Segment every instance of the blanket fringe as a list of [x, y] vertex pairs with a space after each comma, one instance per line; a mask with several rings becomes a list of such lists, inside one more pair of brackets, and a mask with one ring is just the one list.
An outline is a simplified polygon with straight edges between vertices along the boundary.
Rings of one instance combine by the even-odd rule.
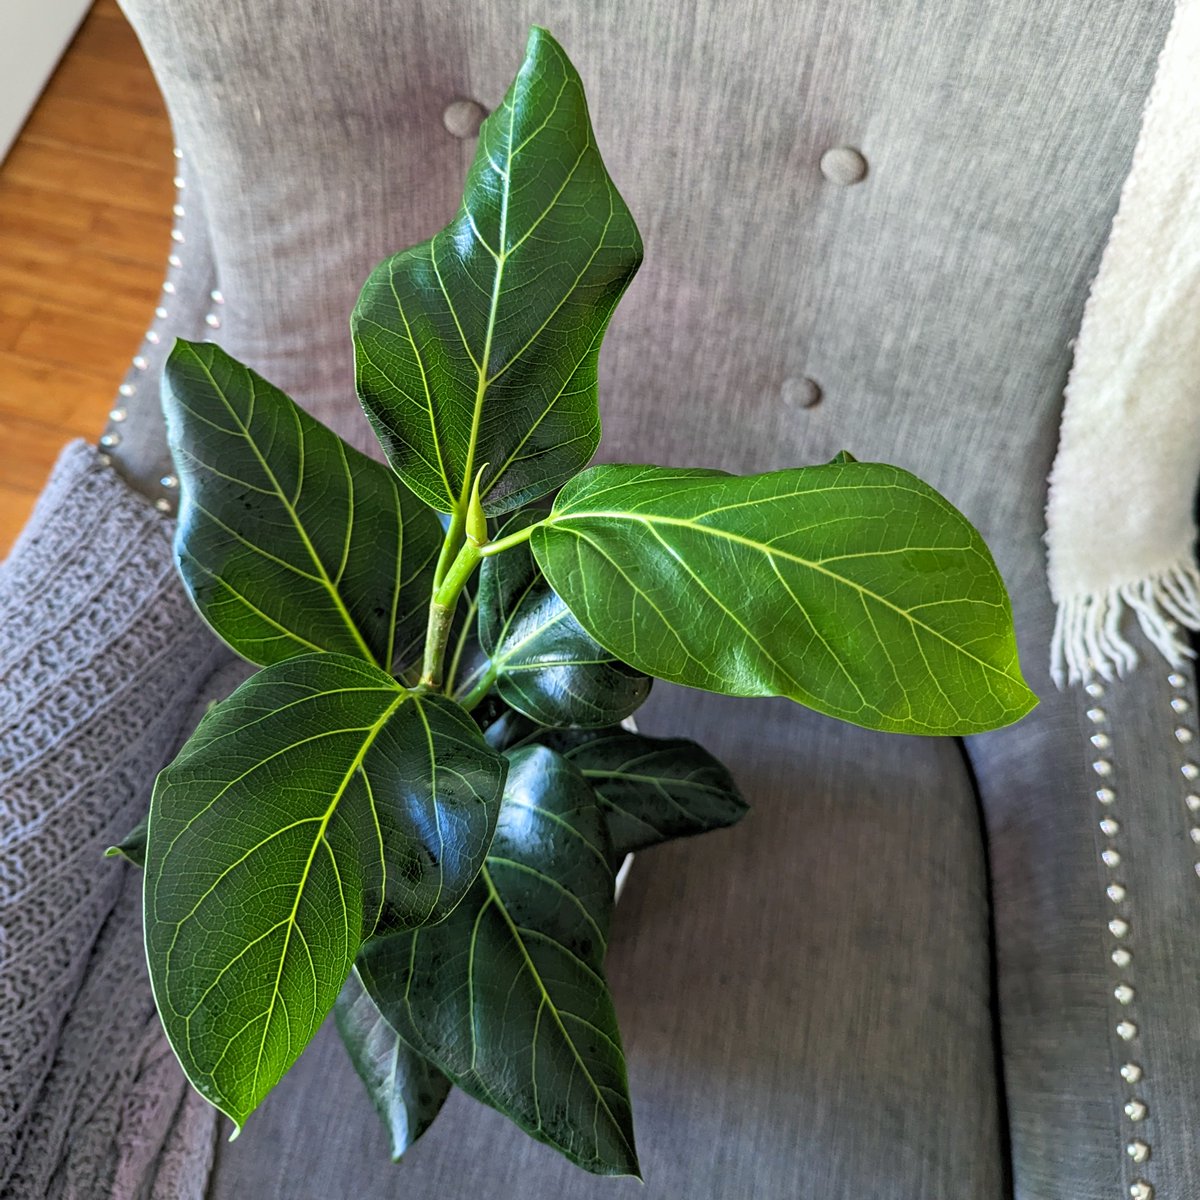
[[1190, 558], [1174, 564], [1153, 577], [1095, 593], [1067, 597], [1059, 603], [1051, 650], [1051, 676], [1060, 689], [1066, 684], [1088, 683], [1097, 675], [1108, 681], [1133, 669], [1139, 661], [1137, 651], [1121, 632], [1122, 619], [1129, 608], [1136, 614], [1143, 633], [1174, 668], [1195, 657], [1184, 630], [1200, 630], [1200, 571]]

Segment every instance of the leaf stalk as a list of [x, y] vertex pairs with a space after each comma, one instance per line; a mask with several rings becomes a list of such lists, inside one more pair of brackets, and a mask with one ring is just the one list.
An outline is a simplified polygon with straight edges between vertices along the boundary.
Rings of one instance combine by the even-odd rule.
[[[435, 587], [431, 601], [420, 685], [428, 689], [440, 689], [444, 660], [454, 615], [459, 598], [480, 560], [481, 549], [471, 541], [462, 541], [454, 558]], [[445, 545], [451, 544], [449, 531]], [[451, 532], [455, 529], [452, 517]]]

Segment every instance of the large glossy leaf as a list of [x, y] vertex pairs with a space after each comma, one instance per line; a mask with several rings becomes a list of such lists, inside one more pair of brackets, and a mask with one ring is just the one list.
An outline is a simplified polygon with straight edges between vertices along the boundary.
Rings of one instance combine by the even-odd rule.
[[589, 462], [599, 440], [596, 365], [601, 340], [612, 311], [641, 261], [641, 242], [633, 219], [605, 170], [592, 131], [580, 78], [561, 48], [545, 30], [533, 29], [521, 70], [499, 108], [484, 122], [460, 211], [452, 223], [432, 240], [387, 260], [371, 273], [352, 318], [360, 398], [393, 466], [420, 497], [440, 511], [464, 511], [476, 472], [486, 464], [482, 492], [488, 514], [510, 511], [556, 487]]
[[[492, 678], [501, 700], [542, 725], [596, 727], [617, 723], [637, 709], [649, 694], [651, 679], [612, 656], [587, 634], [562, 600], [551, 590], [525, 542], [483, 561], [478, 586], [478, 634], [484, 657], [458, 686], [465, 693], [480, 677]], [[504, 527], [503, 535], [524, 527], [534, 518], [521, 513]]]
[[538, 735], [539, 742], [563, 754], [595, 789], [605, 815], [616, 859], [652, 845], [733, 825], [749, 810], [727, 768], [700, 746], [691, 740], [654, 738], [617, 729], [593, 733], [547, 730]]
[[146, 948], [155, 997], [169, 1040], [196, 1089], [240, 1125], [299, 1054], [333, 1004], [364, 937], [377, 929], [407, 928], [444, 917], [473, 883], [493, 833], [507, 764], [460, 708], [444, 698], [408, 691], [375, 667], [347, 655], [319, 654], [284, 661], [259, 672], [208, 713], [174, 762], [159, 776], [151, 802], [145, 872]]
[[550, 517], [532, 534], [532, 549], [545, 574], [587, 631], [612, 653], [649, 674], [698, 688], [740, 696], [783, 695], [844, 720], [876, 729], [923, 734], [969, 734], [1015, 721], [1037, 702], [1020, 675], [1009, 598], [987, 548], [969, 522], [933, 489], [905, 471], [882, 464], [836, 462], [829, 465], [738, 477], [707, 471], [637, 466], [596, 466], [563, 488]]
[[298, 407], [286, 395], [213, 344], [178, 341], [164, 370], [164, 410], [182, 493], [175, 545], [182, 577], [201, 615], [234, 650], [260, 666], [318, 650], [355, 654], [384, 667], [410, 660], [423, 632], [435, 559], [442, 541], [437, 518], [396, 480], [389, 468], [362, 455]]
[[397, 1160], [429, 1128], [453, 1088], [448, 1078], [431, 1063], [408, 1046], [388, 1023], [363, 985], [357, 971], [352, 971], [336, 1001], [334, 1010], [337, 1027], [351, 1060], [388, 1132], [393, 1160]]
[[613, 1006], [602, 972], [613, 895], [607, 832], [591, 788], [574, 767], [542, 746], [515, 751], [495, 840], [479, 882], [446, 921], [411, 933], [370, 940], [359, 959], [364, 984], [387, 1019], [404, 1038], [469, 1094], [501, 1111], [537, 1139], [552, 1145], [582, 1167], [602, 1175], [638, 1173], [624, 1060]]

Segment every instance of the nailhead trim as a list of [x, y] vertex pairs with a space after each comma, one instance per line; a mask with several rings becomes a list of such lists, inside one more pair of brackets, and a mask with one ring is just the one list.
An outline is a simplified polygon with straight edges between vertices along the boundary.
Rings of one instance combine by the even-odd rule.
[[[184, 264], [176, 248], [185, 244], [185, 236], [179, 223], [187, 215], [182, 197], [187, 183], [178, 167], [173, 181], [177, 192], [176, 201], [171, 208], [176, 222], [169, 235], [174, 246], [167, 259], [168, 267], [179, 271]], [[178, 496], [179, 480], [172, 472], [161, 477], [159, 482], [165, 493], [154, 499], [154, 507], [161, 513], [172, 513]], [[162, 283], [162, 300], [154, 311], [154, 322], [169, 319], [168, 298], [177, 295], [177, 284], [169, 278]], [[112, 449], [121, 443], [121, 434], [111, 428], [99, 438], [101, 449]], [[162, 344], [162, 333], [152, 324], [144, 335], [144, 341], [152, 347]], [[127, 410], [118, 405], [111, 410], [109, 417], [110, 423], [119, 424], [127, 419]], [[137, 384], [127, 381], [118, 386], [119, 396], [128, 399], [136, 394]], [[148, 370], [149, 362], [145, 355], [139, 354], [132, 359], [132, 367], [137, 373]], [[221, 322], [213, 312], [206, 317], [206, 324], [212, 328], [219, 328]], [[210, 297], [215, 305], [224, 304], [224, 298], [219, 291], [213, 290]], [[179, 147], [173, 147], [172, 153], [175, 160], [182, 162], [183, 154]], [[101, 453], [100, 458], [104, 465], [111, 464], [111, 456]]]
[[[1119, 879], [1110, 879], [1104, 888], [1107, 899], [1122, 910], [1107, 921], [1108, 931], [1116, 943], [1110, 951], [1110, 960], [1121, 974], [1113, 985], [1111, 995], [1120, 1009], [1130, 1010], [1137, 999], [1136, 989], [1127, 979], [1134, 955], [1124, 941], [1129, 936], [1131, 927], [1126, 915], [1129, 896], [1128, 886]], [[1122, 822], [1111, 814], [1118, 799], [1116, 792], [1110, 785], [1095, 789], [1096, 800], [1104, 807], [1097, 826], [1105, 842], [1100, 852], [1101, 863], [1111, 873], [1122, 865], [1122, 854], [1115, 841], [1122, 832]], [[1112, 749], [1107, 711], [1098, 705], [1087, 709], [1086, 718], [1096, 730], [1088, 737], [1089, 746], [1102, 756]], [[1148, 1105], [1138, 1096], [1127, 1091], [1123, 1109], [1126, 1119], [1136, 1126], [1148, 1117]], [[1117, 1037], [1126, 1044], [1136, 1041], [1140, 1034], [1138, 1023], [1123, 1015], [1113, 1027]], [[1139, 1063], [1127, 1059], [1119, 1068], [1120, 1079], [1130, 1088], [1142, 1082], [1145, 1072]], [[1127, 1142], [1126, 1153], [1131, 1161], [1139, 1165], [1148, 1161], [1151, 1153], [1149, 1144], [1140, 1137]], [[1132, 1200], [1153, 1200], [1154, 1188], [1146, 1180], [1138, 1178], [1129, 1183], [1129, 1194]], [[1091, 762], [1091, 769], [1102, 778], [1111, 777], [1114, 769], [1111, 757], [1096, 757]], [[1089, 697], [1098, 701], [1105, 693], [1104, 684], [1092, 683], [1085, 688]], [[1182, 744], [1186, 741], [1176, 730], [1176, 738]]]

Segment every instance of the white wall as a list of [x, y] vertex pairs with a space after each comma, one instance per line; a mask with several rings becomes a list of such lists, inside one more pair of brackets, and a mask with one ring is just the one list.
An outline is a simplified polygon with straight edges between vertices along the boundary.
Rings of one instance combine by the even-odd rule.
[[82, 18], [90, 6], [91, 0], [0, 0], [0, 162], [7, 153]]

